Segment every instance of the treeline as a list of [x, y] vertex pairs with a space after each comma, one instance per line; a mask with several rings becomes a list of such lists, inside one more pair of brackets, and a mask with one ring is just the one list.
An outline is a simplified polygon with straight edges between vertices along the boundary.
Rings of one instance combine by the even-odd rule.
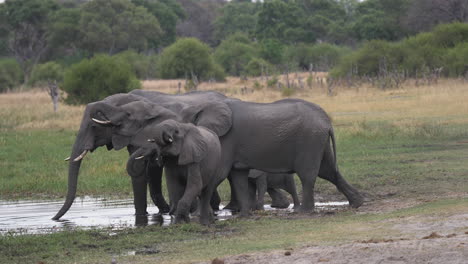
[[[333, 76], [381, 76], [385, 71], [417, 77], [425, 72], [443, 68], [439, 71], [447, 76], [463, 76], [467, 70], [460, 55], [467, 53], [465, 33], [468, 16], [468, 1], [461, 0], [277, 0], [255, 1], [235, 0], [228, 2], [217, 0], [67, 0], [6, 0], [0, 7], [0, 85], [0, 92], [22, 84], [31, 84], [46, 80], [62, 81], [64, 77], [71, 78], [63, 69], [73, 69], [71, 65], [92, 61], [96, 55], [105, 54], [118, 65], [128, 64], [130, 75], [139, 79], [162, 78], [184, 78], [194, 83], [206, 80], [223, 80], [226, 74], [238, 76], [253, 76], [281, 73], [300, 70], [327, 71], [333, 69]], [[436, 25], [454, 22], [459, 23], [440, 27]]]

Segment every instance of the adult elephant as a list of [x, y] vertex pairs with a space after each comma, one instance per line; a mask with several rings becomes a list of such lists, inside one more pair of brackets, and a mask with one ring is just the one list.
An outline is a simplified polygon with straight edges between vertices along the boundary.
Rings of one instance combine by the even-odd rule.
[[[70, 208], [76, 195], [77, 183], [80, 168], [83, 157], [97, 148], [106, 145], [109, 150], [113, 149], [118, 150], [126, 147], [131, 154], [136, 148], [130, 144], [130, 140], [138, 128], [142, 127], [151, 120], [179, 119], [178, 113], [192, 104], [221, 101], [227, 98], [218, 92], [192, 92], [180, 95], [171, 95], [158, 92], [135, 90], [128, 94], [118, 94], [110, 96], [100, 101], [88, 104], [85, 109], [79, 130], [75, 140], [69, 160], [68, 179], [68, 189], [66, 199], [63, 206], [52, 219], [56, 220], [63, 216]], [[134, 196], [134, 203], [136, 215], [145, 215], [147, 206], [147, 188], [149, 184], [151, 197], [161, 212], [169, 212], [169, 207], [161, 192], [161, 182], [162, 168], [155, 162], [144, 164], [146, 168], [145, 174], [140, 177], [132, 177], [132, 184]], [[217, 118], [210, 118], [210, 109], [203, 114], [208, 118], [193, 121], [209, 127], [220, 136], [224, 135], [231, 126], [230, 110], [219, 113], [221, 119], [220, 124], [211, 121]]]
[[[359, 207], [363, 202], [363, 198], [356, 189], [346, 182], [337, 168], [334, 134], [330, 118], [318, 105], [297, 99], [287, 99], [265, 104], [246, 102], [235, 100], [227, 99], [223, 101], [232, 112], [232, 125], [229, 131], [220, 137], [222, 151], [221, 178], [225, 178], [229, 175], [232, 182], [232, 186], [239, 201], [241, 216], [249, 215], [249, 201], [247, 176], [250, 169], [256, 169], [272, 173], [297, 173], [301, 181], [303, 189], [302, 203], [299, 210], [307, 212], [314, 210], [314, 184], [317, 176], [326, 179], [336, 185], [337, 189], [345, 195], [352, 207]], [[181, 111], [185, 122], [196, 122], [212, 107], [211, 103], [189, 106]], [[132, 139], [140, 142], [134, 144], [144, 147], [147, 139], [136, 136]], [[129, 159], [129, 165], [133, 162], [138, 162]], [[218, 106], [224, 103], [217, 102]]]

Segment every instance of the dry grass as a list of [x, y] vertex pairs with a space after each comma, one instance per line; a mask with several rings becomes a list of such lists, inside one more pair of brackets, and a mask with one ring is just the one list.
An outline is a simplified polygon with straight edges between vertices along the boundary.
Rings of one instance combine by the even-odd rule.
[[[296, 90], [292, 97], [299, 98], [314, 102], [322, 106], [334, 119], [335, 125], [359, 129], [364, 123], [376, 121], [385, 121], [394, 126], [406, 129], [410, 126], [417, 126], [430, 124], [438, 126], [446, 124], [468, 124], [468, 118], [468, 84], [460, 80], [442, 79], [437, 85], [415, 87], [414, 82], [408, 82], [400, 89], [388, 90], [384, 91], [365, 85], [354, 88], [347, 88], [339, 87], [334, 90], [335, 96], [328, 96], [325, 85], [313, 84], [311, 89], [307, 86], [302, 90]], [[60, 105], [57, 113], [53, 112], [50, 98], [45, 92], [37, 89], [32, 91], [0, 94], [0, 130], [59, 129], [77, 130], [81, 119], [83, 107]], [[203, 83], [199, 86], [199, 90], [214, 90], [243, 100], [259, 102], [270, 102], [284, 98], [281, 91], [277, 87], [267, 88], [267, 81], [260, 78], [252, 78], [246, 80], [230, 77], [226, 83]], [[183, 80], [159, 80], [155, 81], [143, 81], [143, 89], [154, 90], [174, 94], [178, 92], [178, 85], [180, 81], [184, 93]], [[297, 81], [297, 75], [307, 84], [308, 72], [297, 74], [290, 74], [290, 79]], [[315, 73], [314, 80], [325, 77], [325, 73]], [[285, 76], [277, 76], [280, 82], [285, 83]]]

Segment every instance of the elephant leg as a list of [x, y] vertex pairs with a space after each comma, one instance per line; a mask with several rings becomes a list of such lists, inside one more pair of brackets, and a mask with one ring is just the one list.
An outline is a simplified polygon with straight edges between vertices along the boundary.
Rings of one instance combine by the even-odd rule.
[[177, 172], [174, 171], [167, 168], [165, 172], [166, 176], [166, 181], [170, 202], [170, 209], [169, 214], [173, 215], [177, 209], [177, 205], [183, 194], [185, 190], [185, 186], [180, 180], [178, 177]]
[[231, 170], [230, 175], [231, 176], [235, 194], [237, 198], [239, 204], [240, 214], [241, 217], [245, 217], [249, 216], [249, 210], [250, 212], [248, 189], [248, 175], [249, 171], [247, 170]]
[[202, 192], [200, 196], [200, 223], [203, 225], [209, 225], [214, 222], [212, 207], [211, 203], [210, 203], [213, 199], [212, 200], [212, 195], [214, 195], [216, 189], [213, 184], [211, 184], [205, 188]]
[[299, 199], [297, 193], [296, 187], [294, 179], [294, 175], [289, 175], [285, 181], [284, 191], [285, 189], [291, 196], [293, 200], [294, 204], [294, 209], [296, 209], [300, 207], [300, 204]]
[[248, 183], [249, 201], [249, 206], [251, 210], [255, 210], [255, 206], [257, 202], [257, 186], [255, 182], [255, 179], [249, 178], [248, 179]]
[[135, 213], [137, 215], [146, 215], [148, 214], [146, 210], [147, 208], [147, 183], [146, 178], [142, 175], [139, 177], [132, 177], [132, 185], [134, 197], [134, 201]]
[[314, 196], [314, 189], [315, 183], [318, 173], [319, 168], [315, 168], [317, 169], [313, 169], [304, 171], [299, 171], [298, 174], [301, 180], [303, 191], [303, 197], [301, 205], [299, 209], [299, 211], [304, 212], [313, 212], [314, 210], [315, 203]]
[[334, 184], [341, 193], [343, 193], [348, 200], [351, 207], [356, 208], [362, 205], [364, 200], [360, 193], [352, 186], [345, 180], [339, 171], [335, 163], [331, 147], [326, 147], [323, 158], [320, 166], [319, 177], [324, 179]]
[[131, 177], [132, 186], [134, 197], [135, 215], [147, 215], [147, 187], [146, 170], [147, 162], [144, 160], [137, 160], [130, 158], [127, 163], [127, 167], [126, 168], [128, 173]]
[[210, 203], [211, 207], [214, 211], [219, 211], [219, 206], [221, 202], [221, 199], [218, 192], [215, 187], [215, 189], [211, 197]]
[[234, 212], [238, 212], [239, 210], [239, 206], [236, 195], [234, 190], [233, 183], [233, 182], [230, 175], [228, 178], [228, 179], [231, 191], [230, 194], [230, 202], [222, 209], [227, 209], [232, 211]]
[[264, 197], [267, 190], [267, 176], [268, 175], [264, 174], [263, 175], [257, 178], [257, 200], [255, 204], [255, 209], [258, 210], [264, 210]]
[[162, 176], [163, 168], [158, 165], [154, 163], [149, 163], [147, 169], [147, 175], [150, 193], [150, 195], [154, 203], [158, 208], [160, 213], [168, 213], [170, 210], [169, 206], [166, 201], [163, 195], [162, 190]]
[[271, 207], [276, 208], [286, 208], [288, 207], [290, 202], [289, 201], [285, 195], [279, 190], [274, 188], [267, 188], [267, 191], [270, 196], [272, 200]]

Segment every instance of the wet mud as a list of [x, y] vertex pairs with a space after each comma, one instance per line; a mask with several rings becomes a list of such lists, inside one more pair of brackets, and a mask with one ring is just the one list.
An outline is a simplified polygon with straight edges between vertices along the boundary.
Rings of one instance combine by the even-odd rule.
[[[154, 206], [148, 206], [149, 215], [145, 216], [134, 216], [133, 200], [129, 199], [113, 200], [108, 200], [104, 198], [95, 198], [86, 196], [86, 197], [77, 198], [68, 212], [60, 220], [56, 221], [51, 219], [62, 206], [63, 200], [18, 201], [0, 201], [0, 234], [5, 234], [9, 233], [17, 235], [26, 234], [43, 234], [56, 232], [66, 230], [100, 228], [108, 228], [114, 230], [132, 227], [152, 225], [169, 226], [173, 220], [170, 215], [164, 214], [158, 214], [158, 208]], [[316, 207], [318, 211], [325, 210], [334, 210], [341, 207], [347, 206], [348, 202], [332, 202], [330, 203], [316, 203]], [[222, 221], [233, 217], [233, 213], [228, 210], [221, 210], [216, 213], [216, 220]], [[293, 212], [292, 203], [289, 208], [283, 209], [279, 209], [273, 208], [269, 205], [265, 205], [265, 211], [280, 211], [286, 214]]]

